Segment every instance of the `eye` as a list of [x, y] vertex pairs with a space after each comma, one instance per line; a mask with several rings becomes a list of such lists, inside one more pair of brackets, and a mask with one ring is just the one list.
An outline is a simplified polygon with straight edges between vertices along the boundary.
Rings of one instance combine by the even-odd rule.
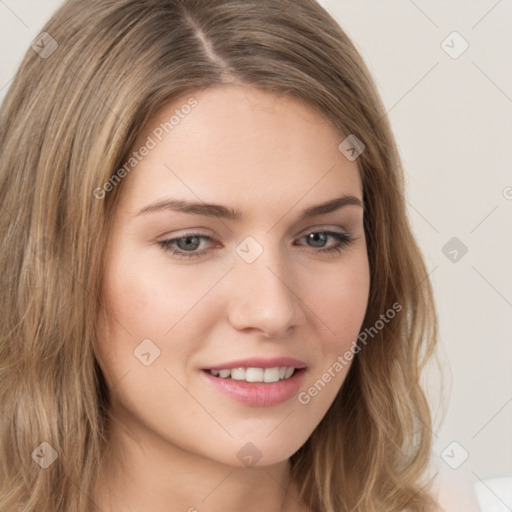
[[[190, 252], [195, 250], [200, 246], [201, 239], [211, 241], [211, 238], [205, 235], [191, 233], [178, 238], [169, 239], [158, 242], [159, 245], [166, 251], [180, 258], [190, 258], [203, 255], [206, 251], [204, 250], [196, 252]], [[173, 243], [178, 246], [178, 251], [173, 247]]]
[[[309, 246], [317, 250], [315, 252], [334, 255], [342, 252], [354, 239], [347, 233], [335, 231], [313, 231], [300, 238], [306, 239], [308, 244], [313, 243]], [[201, 245], [201, 240], [212, 241], [211, 237], [195, 233], [190, 233], [180, 237], [161, 241], [157, 244], [164, 250], [179, 258], [188, 258], [199, 257], [209, 252], [205, 249], [198, 251], [197, 250]], [[324, 247], [329, 238], [336, 241], [335, 245], [327, 248]]]
[[[313, 231], [301, 237], [306, 239], [308, 243], [312, 243], [315, 244], [309, 247], [320, 248], [317, 252], [334, 255], [342, 252], [354, 239], [347, 233], [335, 231]], [[325, 243], [329, 238], [334, 239], [337, 243], [330, 247], [325, 248]]]

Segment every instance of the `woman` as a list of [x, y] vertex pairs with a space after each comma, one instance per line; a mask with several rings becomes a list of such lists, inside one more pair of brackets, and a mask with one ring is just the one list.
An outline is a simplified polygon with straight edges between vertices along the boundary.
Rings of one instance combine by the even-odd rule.
[[426, 474], [431, 445], [430, 413], [419, 382], [421, 369], [435, 348], [437, 327], [430, 282], [406, 216], [402, 169], [385, 111], [363, 61], [340, 26], [313, 0], [146, 0], [70, 0], [58, 10], [26, 56], [0, 111], [2, 230], [2, 321], [0, 387], [2, 408], [0, 510], [118, 511], [240, 510], [397, 512], [436, 510]]

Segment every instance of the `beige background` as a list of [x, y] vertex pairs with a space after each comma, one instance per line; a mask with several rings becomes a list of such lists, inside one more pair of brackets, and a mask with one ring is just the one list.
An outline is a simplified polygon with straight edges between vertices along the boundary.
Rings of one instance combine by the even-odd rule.
[[[389, 114], [406, 169], [408, 185], [407, 198], [411, 221], [424, 252], [435, 289], [440, 322], [442, 347], [441, 362], [448, 379], [444, 389], [447, 393], [445, 422], [434, 429], [436, 444], [435, 464], [446, 477], [462, 480], [470, 485], [482, 479], [512, 475], [512, 241], [512, 54], [512, 0], [449, 1], [417, 0], [331, 0], [321, 2], [333, 14], [355, 43], [373, 74]], [[60, 1], [52, 0], [0, 0], [0, 101], [4, 95], [23, 54]], [[443, 248], [453, 236], [468, 249], [462, 257], [457, 245], [444, 249], [453, 262], [443, 252]], [[452, 469], [464, 454], [464, 449], [470, 457], [457, 469]], [[440, 379], [432, 370], [431, 387], [434, 392]], [[433, 392], [432, 404], [438, 410], [439, 401]], [[458, 57], [465, 40], [469, 47]]]

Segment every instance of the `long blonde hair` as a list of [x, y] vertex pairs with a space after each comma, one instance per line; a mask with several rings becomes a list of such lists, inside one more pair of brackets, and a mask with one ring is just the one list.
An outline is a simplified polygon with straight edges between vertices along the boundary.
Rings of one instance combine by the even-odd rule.
[[[435, 348], [437, 322], [430, 281], [406, 215], [403, 172], [386, 113], [364, 62], [341, 27], [314, 0], [67, 0], [46, 25], [39, 52], [30, 47], [0, 109], [1, 278], [0, 403], [2, 414], [0, 425], [0, 512], [52, 510], [86, 512], [90, 506], [89, 494], [108, 441], [109, 391], [95, 357], [98, 344], [96, 325], [102, 277], [102, 253], [122, 181], [100, 201], [92, 193], [109, 180], [148, 121], [159, 109], [183, 94], [229, 83], [249, 84], [277, 94], [289, 94], [321, 112], [343, 138], [352, 133], [366, 145], [358, 159], [366, 210], [364, 220], [371, 274], [370, 297], [363, 328], [371, 328], [395, 302], [403, 309], [360, 350], [334, 403], [306, 443], [291, 457], [292, 475], [300, 488], [302, 503], [316, 512], [386, 512], [430, 510], [434, 506], [422, 481], [431, 450], [430, 412], [420, 384], [420, 372]], [[58, 457], [48, 468], [35, 463], [43, 452]]]

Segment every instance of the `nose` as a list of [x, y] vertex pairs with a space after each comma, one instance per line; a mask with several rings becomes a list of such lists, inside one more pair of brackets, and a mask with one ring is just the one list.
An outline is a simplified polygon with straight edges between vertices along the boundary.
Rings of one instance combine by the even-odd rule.
[[302, 304], [297, 286], [297, 279], [293, 277], [293, 272], [283, 259], [285, 257], [277, 250], [271, 251], [267, 248], [254, 262], [248, 263], [237, 256], [234, 267], [230, 275], [230, 285], [228, 300], [228, 318], [233, 327], [241, 331], [258, 331], [268, 337], [277, 337], [282, 336], [292, 327], [301, 323], [303, 316]]

